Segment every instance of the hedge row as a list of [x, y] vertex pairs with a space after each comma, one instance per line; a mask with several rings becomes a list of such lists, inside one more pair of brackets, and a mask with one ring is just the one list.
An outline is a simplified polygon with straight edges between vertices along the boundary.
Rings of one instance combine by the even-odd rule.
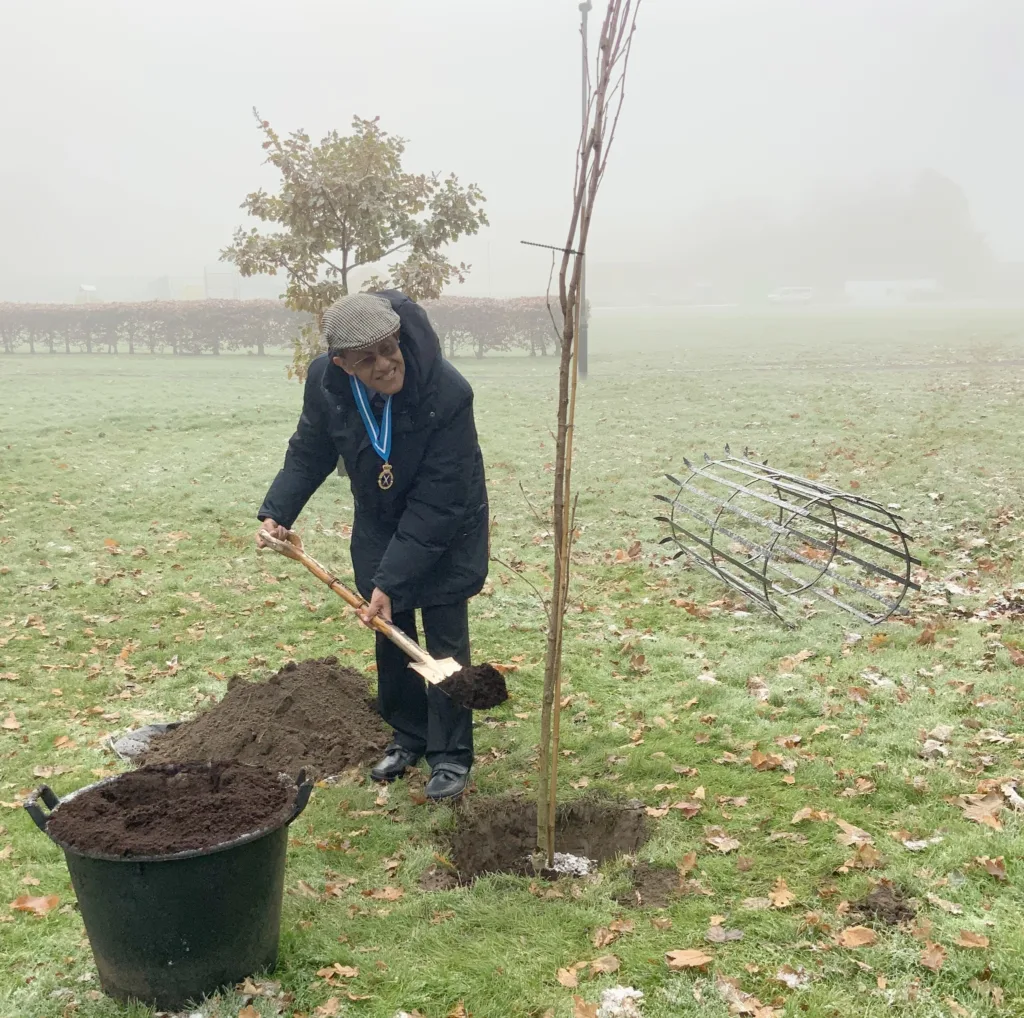
[[[205, 300], [82, 304], [0, 303], [0, 342], [4, 353], [105, 353], [170, 352], [177, 355], [247, 351], [263, 355], [268, 348], [287, 347], [309, 316], [289, 310], [282, 302], [270, 300]], [[466, 350], [481, 358], [486, 352], [523, 350], [544, 356], [558, 347], [545, 297], [505, 299], [447, 297], [424, 304], [449, 357]]]

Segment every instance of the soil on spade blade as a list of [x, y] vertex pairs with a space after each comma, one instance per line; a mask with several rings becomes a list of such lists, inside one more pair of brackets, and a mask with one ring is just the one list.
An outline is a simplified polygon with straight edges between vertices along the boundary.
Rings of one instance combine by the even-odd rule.
[[375, 760], [389, 744], [392, 734], [376, 711], [366, 679], [354, 670], [340, 667], [335, 657], [288, 664], [265, 682], [251, 682], [236, 676], [230, 680], [224, 699], [191, 720], [154, 739], [143, 764], [193, 761], [232, 760], [295, 776], [304, 768], [308, 777], [323, 778]]
[[253, 832], [281, 826], [293, 805], [296, 788], [269, 771], [228, 761], [209, 764], [183, 764], [153, 765], [117, 776], [60, 803], [48, 825], [48, 833], [58, 841], [82, 852], [124, 857], [152, 857], [211, 848]]
[[[537, 841], [537, 802], [511, 797], [485, 799], [472, 799], [457, 813], [455, 829], [447, 833], [449, 855], [460, 883], [465, 884], [486, 873], [508, 873], [525, 876], [535, 876], [531, 861]], [[632, 854], [648, 839], [647, 823], [641, 804], [603, 801], [588, 797], [561, 805], [557, 812], [555, 842], [557, 851], [583, 857], [600, 863], [622, 854]]]

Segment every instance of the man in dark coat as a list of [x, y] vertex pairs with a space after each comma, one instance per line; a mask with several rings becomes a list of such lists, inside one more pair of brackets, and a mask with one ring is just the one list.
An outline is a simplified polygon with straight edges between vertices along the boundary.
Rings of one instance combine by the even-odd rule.
[[[488, 505], [483, 463], [474, 421], [472, 388], [442, 355], [439, 342], [423, 308], [396, 291], [341, 297], [324, 315], [323, 329], [329, 352], [313, 360], [306, 380], [302, 413], [278, 474], [258, 513], [264, 531], [283, 538], [312, 494], [341, 463], [350, 480], [354, 506], [351, 552], [357, 587], [369, 604], [362, 617], [367, 624], [377, 614], [417, 639], [414, 609], [420, 609], [428, 653], [436, 657], [454, 657], [461, 665], [470, 665], [467, 601], [482, 589], [488, 569]], [[393, 781], [425, 756], [432, 769], [425, 795], [435, 800], [463, 793], [473, 759], [472, 715], [409, 669], [404, 653], [378, 633], [375, 643], [380, 713], [394, 729], [393, 743], [371, 773], [374, 780]]]

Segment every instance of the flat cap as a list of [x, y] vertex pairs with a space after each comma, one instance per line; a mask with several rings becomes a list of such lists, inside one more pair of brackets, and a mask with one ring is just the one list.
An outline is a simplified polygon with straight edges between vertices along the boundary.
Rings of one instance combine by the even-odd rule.
[[345, 296], [334, 302], [324, 313], [322, 329], [329, 351], [333, 354], [341, 351], [365, 349], [396, 333], [400, 327], [400, 318], [386, 298], [370, 293], [357, 293]]

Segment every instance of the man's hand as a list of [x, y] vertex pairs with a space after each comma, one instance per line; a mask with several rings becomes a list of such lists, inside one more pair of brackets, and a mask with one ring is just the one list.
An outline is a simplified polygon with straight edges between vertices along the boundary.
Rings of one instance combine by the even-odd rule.
[[392, 609], [390, 597], [378, 588], [374, 588], [368, 607], [359, 612], [359, 616], [364, 625], [370, 626], [373, 618], [379, 616], [387, 622], [392, 622]]
[[287, 528], [279, 524], [274, 519], [267, 517], [263, 522], [261, 527], [256, 536], [256, 542], [258, 547], [262, 548], [268, 546], [264, 543], [262, 535], [266, 533], [280, 541], [287, 541], [289, 532]]

